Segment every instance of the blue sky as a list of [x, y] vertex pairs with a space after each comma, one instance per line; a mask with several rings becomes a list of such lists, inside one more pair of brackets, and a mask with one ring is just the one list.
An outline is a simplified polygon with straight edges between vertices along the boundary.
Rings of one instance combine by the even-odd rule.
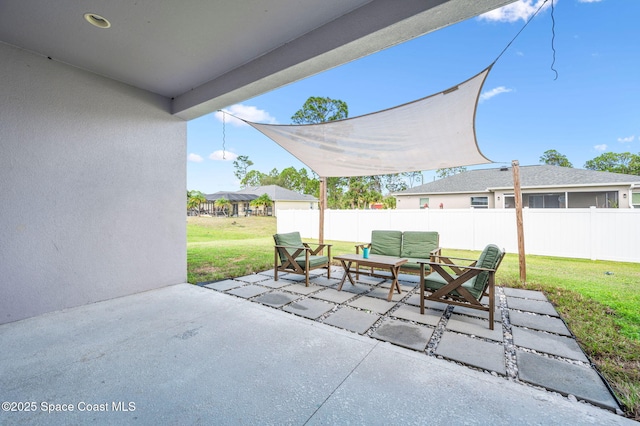
[[[484, 155], [495, 162], [494, 167], [516, 160], [522, 165], [538, 164], [543, 151], [554, 149], [567, 156], [574, 167], [583, 168], [585, 162], [605, 152], [640, 152], [640, 31], [638, 27], [640, 0], [555, 0], [555, 63], [558, 79], [552, 70], [553, 52], [551, 47], [552, 29], [550, 2], [531, 22], [494, 66], [485, 83], [476, 116], [476, 133], [479, 147]], [[291, 117], [311, 95], [344, 100], [348, 105], [351, 118], [415, 100], [446, 89], [470, 78], [492, 63], [538, 7], [542, 0], [524, 0], [495, 11], [490, 14], [454, 25], [226, 108], [230, 112], [256, 122], [291, 124]], [[240, 186], [234, 175], [233, 160], [237, 155], [248, 155], [254, 169], [266, 173], [292, 166], [298, 169], [305, 166], [285, 150], [249, 126], [239, 126], [227, 120], [224, 139], [220, 115], [210, 114], [188, 122], [187, 189], [208, 193], [239, 190]], [[434, 180], [435, 171], [424, 171], [425, 182]], [[222, 159], [223, 139], [226, 153]]]

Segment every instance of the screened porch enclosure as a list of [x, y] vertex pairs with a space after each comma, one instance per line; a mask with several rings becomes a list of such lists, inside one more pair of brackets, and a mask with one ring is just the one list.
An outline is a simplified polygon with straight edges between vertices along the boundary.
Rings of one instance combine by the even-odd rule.
[[[591, 192], [560, 192], [538, 193], [526, 193], [522, 194], [523, 200], [523, 206], [531, 208], [588, 208], [593, 206], [599, 208], [619, 208], [618, 191], [593, 191]], [[515, 200], [513, 194], [505, 195], [505, 208], [515, 208]]]

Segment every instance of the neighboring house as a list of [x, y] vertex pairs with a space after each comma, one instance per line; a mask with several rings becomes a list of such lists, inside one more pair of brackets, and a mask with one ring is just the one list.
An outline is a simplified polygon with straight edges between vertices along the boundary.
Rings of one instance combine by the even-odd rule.
[[201, 213], [205, 213], [214, 216], [222, 214], [219, 208], [215, 207], [215, 201], [222, 198], [226, 199], [232, 204], [227, 214], [231, 216], [245, 216], [250, 214], [252, 209], [249, 203], [258, 197], [258, 195], [252, 194], [243, 194], [235, 192], [227, 192], [221, 191], [213, 194], [204, 195], [208, 202], [205, 204], [201, 204]]
[[[520, 166], [519, 171], [523, 203], [523, 207], [536, 208], [587, 208], [592, 206], [600, 208], [640, 208], [640, 176], [545, 165]], [[431, 182], [395, 194], [398, 209], [451, 208], [515, 208], [513, 172], [511, 167], [496, 168], [468, 171]]]
[[[215, 201], [222, 198], [227, 199], [231, 204], [228, 214], [231, 216], [246, 216], [254, 214], [277, 216], [277, 210], [296, 209], [318, 209], [318, 199], [309, 195], [300, 194], [294, 191], [289, 190], [276, 185], [249, 187], [236, 192], [226, 192], [222, 191], [206, 195], [207, 203], [201, 205], [200, 212], [206, 214], [217, 216], [223, 214], [219, 208], [215, 207]], [[273, 205], [267, 208], [251, 206], [251, 202], [259, 197], [266, 193], [273, 202]]]
[[255, 195], [255, 199], [263, 194], [267, 194], [273, 202], [273, 206], [264, 211], [260, 210], [261, 214], [277, 216], [278, 210], [305, 209], [318, 209], [318, 199], [312, 196], [298, 193], [294, 191], [286, 189], [276, 185], [268, 185], [266, 186], [248, 187], [234, 193], [240, 195]]

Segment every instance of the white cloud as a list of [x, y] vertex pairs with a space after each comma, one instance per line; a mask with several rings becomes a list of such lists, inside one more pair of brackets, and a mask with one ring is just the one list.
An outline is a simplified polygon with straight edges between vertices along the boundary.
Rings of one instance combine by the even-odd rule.
[[199, 163], [203, 161], [203, 159], [200, 155], [192, 153], [190, 153], [187, 158], [188, 161], [193, 162]]
[[[225, 116], [225, 122], [238, 127], [247, 125], [243, 121], [236, 119], [234, 116], [241, 118], [248, 121], [270, 124], [277, 124], [277, 120], [268, 113], [267, 111], [259, 109], [254, 106], [240, 104], [236, 104], [224, 110], [227, 114]], [[223, 121], [223, 114], [221, 111], [217, 111], [214, 116], [221, 122]]]
[[489, 99], [502, 93], [507, 93], [512, 91], [512, 89], [507, 88], [503, 86], [500, 86], [484, 92], [480, 95], [480, 102], [482, 102]]
[[209, 155], [209, 159], [219, 161], [232, 161], [234, 160], [239, 156], [236, 154], [228, 151], [218, 150], [216, 151], [215, 151]]
[[625, 137], [617, 138], [618, 142], [625, 143], [633, 142], [635, 138], [635, 135], [631, 135], [633, 136]]
[[578, 0], [579, 3], [596, 3], [601, 1], [603, 0]]
[[[544, 2], [546, 0], [521, 0], [483, 14], [478, 17], [478, 19], [497, 22], [515, 22], [519, 20], [528, 21], [540, 7]], [[547, 2], [542, 8], [544, 10], [551, 6], [551, 2]]]
[[598, 145], [595, 145], [594, 148], [597, 151], [606, 151], [608, 147], [607, 146], [606, 144], [602, 144]]

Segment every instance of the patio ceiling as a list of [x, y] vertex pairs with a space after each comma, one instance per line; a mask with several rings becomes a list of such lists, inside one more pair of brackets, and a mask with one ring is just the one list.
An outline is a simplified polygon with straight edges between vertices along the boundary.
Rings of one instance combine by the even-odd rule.
[[[405, 41], [507, 4], [515, 0], [340, 0], [270, 0], [212, 1], [192, 0], [159, 3], [155, 0], [138, 0], [134, 2], [122, 0], [22, 0], [0, 2], [0, 41], [10, 44], [172, 99], [172, 112], [181, 118], [192, 119]], [[107, 18], [112, 27], [106, 29], [93, 27], [83, 18], [87, 12]]]

